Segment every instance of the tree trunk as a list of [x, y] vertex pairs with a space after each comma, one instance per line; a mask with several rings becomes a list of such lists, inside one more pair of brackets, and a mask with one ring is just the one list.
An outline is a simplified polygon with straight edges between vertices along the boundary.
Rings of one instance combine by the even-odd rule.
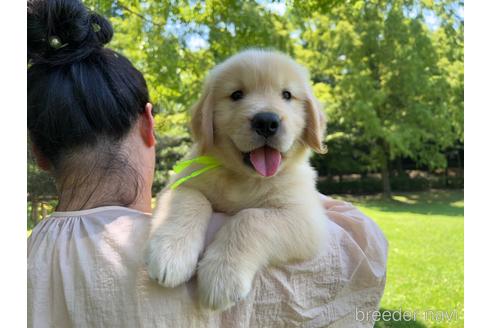
[[38, 207], [39, 204], [36, 197], [32, 197], [31, 202], [31, 219], [32, 221], [34, 226], [36, 226], [37, 225], [39, 216]]
[[377, 142], [379, 150], [379, 156], [381, 167], [381, 172], [383, 188], [383, 197], [387, 199], [391, 198], [390, 172], [390, 148], [388, 144], [385, 140], [381, 138]]
[[389, 163], [387, 159], [387, 156], [383, 156], [381, 171], [383, 187], [383, 197], [386, 198], [391, 198], [391, 187], [390, 182], [389, 167]]
[[45, 203], [41, 203], [42, 215], [42, 219], [44, 219], [48, 216], [46, 204]]

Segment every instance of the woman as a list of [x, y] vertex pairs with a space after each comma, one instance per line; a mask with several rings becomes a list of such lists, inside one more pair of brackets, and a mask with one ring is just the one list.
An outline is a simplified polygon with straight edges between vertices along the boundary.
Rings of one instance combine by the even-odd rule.
[[[150, 226], [151, 194], [155, 157], [154, 122], [146, 84], [142, 74], [123, 56], [103, 46], [111, 40], [113, 30], [107, 20], [89, 11], [77, 0], [35, 0], [28, 3], [28, 127], [38, 165], [54, 176], [59, 192], [57, 211], [37, 225], [28, 241], [28, 326], [35, 327], [280, 327], [297, 325], [323, 327], [331, 324], [342, 327], [372, 326], [372, 319], [366, 314], [377, 309], [385, 284], [386, 240], [374, 223], [349, 204], [325, 198], [330, 239], [321, 255], [310, 262], [294, 264], [279, 268], [266, 268], [256, 277], [253, 289], [248, 298], [226, 312], [220, 313], [199, 309], [196, 304], [195, 280], [173, 289], [162, 288], [148, 278], [143, 261], [143, 252]], [[226, 217], [215, 213], [206, 236], [208, 244]]]

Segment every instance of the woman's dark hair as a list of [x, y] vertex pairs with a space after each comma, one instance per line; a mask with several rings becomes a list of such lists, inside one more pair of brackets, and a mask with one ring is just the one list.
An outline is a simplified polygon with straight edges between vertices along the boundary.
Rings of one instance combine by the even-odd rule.
[[69, 154], [77, 149], [93, 146], [104, 140], [117, 143], [127, 134], [149, 101], [148, 90], [143, 76], [124, 56], [103, 46], [112, 39], [113, 33], [111, 25], [105, 18], [89, 10], [78, 0], [32, 0], [28, 2], [27, 25], [28, 53], [28, 127], [30, 138], [40, 153], [46, 157], [54, 168]]

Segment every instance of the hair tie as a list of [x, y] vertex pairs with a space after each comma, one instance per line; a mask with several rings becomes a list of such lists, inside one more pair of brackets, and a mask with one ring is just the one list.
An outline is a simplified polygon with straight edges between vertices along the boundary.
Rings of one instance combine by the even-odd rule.
[[58, 36], [50, 36], [48, 40], [50, 46], [55, 49], [59, 49], [64, 47], [68, 45], [68, 43], [63, 44]]

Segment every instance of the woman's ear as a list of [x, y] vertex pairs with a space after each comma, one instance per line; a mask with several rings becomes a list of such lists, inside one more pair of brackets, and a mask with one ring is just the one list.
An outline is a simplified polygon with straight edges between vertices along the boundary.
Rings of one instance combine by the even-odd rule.
[[50, 171], [51, 167], [49, 160], [42, 154], [36, 146], [37, 145], [32, 144], [32, 151], [36, 161], [36, 163], [40, 169], [44, 170], [45, 171]]
[[323, 142], [324, 135], [326, 127], [326, 119], [319, 102], [314, 96], [311, 90], [308, 87], [307, 94], [307, 99], [305, 104], [306, 110], [306, 124], [304, 134], [304, 141], [317, 153], [326, 153], [326, 148]]
[[140, 133], [145, 144], [149, 147], [155, 146], [156, 141], [154, 133], [154, 118], [152, 112], [152, 104], [147, 103], [144, 111], [141, 115], [140, 120]]
[[200, 148], [200, 152], [202, 153], [211, 148], [214, 144], [213, 123], [212, 93], [211, 92], [207, 82], [206, 84], [201, 97], [191, 110], [191, 129], [194, 140], [197, 142]]

